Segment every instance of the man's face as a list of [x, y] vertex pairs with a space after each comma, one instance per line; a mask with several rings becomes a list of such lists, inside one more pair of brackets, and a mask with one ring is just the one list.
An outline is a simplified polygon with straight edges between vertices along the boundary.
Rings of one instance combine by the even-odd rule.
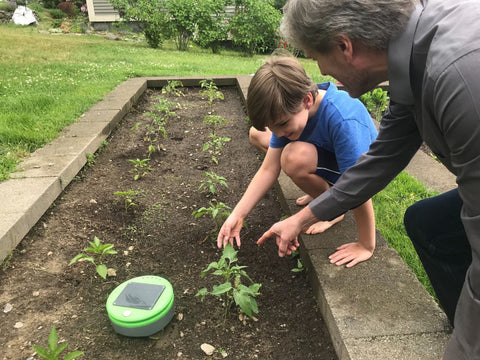
[[338, 48], [334, 47], [330, 52], [326, 54], [315, 52], [308, 53], [308, 57], [312, 58], [317, 64], [322, 75], [328, 75], [333, 77], [339, 81], [345, 86], [345, 90], [353, 97], [358, 97], [364, 93], [374, 88], [377, 84], [377, 82], [371, 78], [368, 69], [357, 69], [354, 65], [347, 63]]

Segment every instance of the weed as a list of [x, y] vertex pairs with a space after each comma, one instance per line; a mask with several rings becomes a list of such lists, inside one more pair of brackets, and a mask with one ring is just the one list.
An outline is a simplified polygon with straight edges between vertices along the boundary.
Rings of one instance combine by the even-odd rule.
[[[252, 317], [254, 313], [258, 313], [258, 306], [256, 300], [256, 296], [260, 295], [259, 290], [262, 284], [254, 283], [245, 270], [246, 266], [234, 265], [238, 260], [237, 252], [231, 244], [227, 244], [224, 249], [221, 257], [219, 261], [210, 263], [207, 268], [201, 272], [201, 277], [204, 278], [209, 271], [213, 270], [213, 275], [221, 276], [225, 282], [218, 285], [214, 285], [211, 292], [206, 288], [202, 288], [197, 292], [196, 296], [200, 296], [203, 302], [206, 295], [212, 295], [221, 298], [225, 304], [225, 316], [234, 303], [241, 308], [241, 309], [247, 316]], [[252, 283], [248, 287], [242, 283], [242, 277], [247, 279]]]
[[117, 254], [117, 251], [113, 249], [115, 245], [111, 244], [102, 244], [99, 238], [95, 236], [93, 242], [89, 242], [90, 246], [85, 248], [84, 248], [83, 252], [77, 255], [70, 261], [69, 266], [70, 266], [82, 259], [86, 261], [90, 262], [95, 265], [97, 273], [104, 279], [106, 279], [107, 273], [107, 268], [105, 264], [103, 264], [103, 257], [106, 255], [112, 255]]
[[95, 163], [95, 154], [91, 153], [87, 153], [86, 156], [86, 167], [89, 168], [93, 167], [93, 166]]
[[[33, 349], [36, 351], [38, 355], [44, 359], [51, 360], [59, 360], [60, 355], [67, 347], [69, 343], [64, 343], [61, 345], [58, 344], [58, 335], [54, 326], [52, 329], [48, 337], [48, 347], [46, 348], [37, 345], [33, 345]], [[83, 351], [74, 351], [67, 354], [63, 357], [63, 360], [72, 360], [78, 357], [83, 355]]]

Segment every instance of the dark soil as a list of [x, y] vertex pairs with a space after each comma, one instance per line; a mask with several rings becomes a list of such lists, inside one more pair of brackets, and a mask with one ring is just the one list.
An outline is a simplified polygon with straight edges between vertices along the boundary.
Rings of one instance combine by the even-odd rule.
[[[224, 320], [222, 303], [213, 296], [206, 297], [202, 303], [195, 295], [201, 287], [211, 288], [219, 278], [211, 276], [201, 278], [200, 273], [210, 262], [218, 260], [221, 254], [208, 234], [214, 226], [212, 218], [194, 218], [191, 212], [203, 206], [208, 207], [213, 197], [198, 190], [206, 170], [227, 178], [228, 188], [219, 188], [215, 200], [234, 207], [260, 164], [259, 155], [248, 143], [246, 116], [235, 88], [221, 88], [226, 100], [217, 100], [211, 105], [199, 95], [199, 88], [184, 88], [185, 97], [163, 95], [157, 90], [148, 90], [109, 138], [107, 145], [96, 154], [94, 161], [81, 172], [24, 239], [0, 271], [0, 359], [26, 359], [33, 355], [32, 345], [46, 346], [49, 332], [54, 325], [61, 340], [70, 343], [66, 351], [84, 350], [83, 359], [221, 359], [226, 355], [226, 359], [336, 359], [329, 336], [318, 310], [304, 272], [297, 273], [290, 271], [298, 265], [295, 258], [279, 258], [273, 241], [260, 247], [254, 243], [268, 227], [283, 215], [275, 193], [270, 191], [247, 219], [247, 228], [242, 231], [243, 244], [238, 254], [239, 264], [247, 266], [246, 270], [255, 283], [261, 283], [261, 295], [257, 297], [259, 312], [255, 319], [240, 320], [238, 309], [232, 309]], [[128, 338], [115, 333], [108, 318], [105, 307], [107, 296], [117, 286], [128, 279], [148, 274], [164, 277], [173, 284], [176, 302], [176, 315], [164, 330], [147, 338]], [[145, 112], [153, 111], [160, 95], [179, 105], [166, 125], [167, 139], [157, 134], [159, 150], [152, 154], [149, 164], [152, 170], [135, 182], [131, 160], [148, 158], [148, 143], [145, 139], [147, 126], [153, 118]], [[104, 258], [105, 265], [116, 270], [116, 276], [99, 277], [91, 263], [83, 262], [68, 266], [69, 261], [84, 249], [96, 235], [104, 243], [113, 243], [119, 254]], [[211, 131], [202, 121], [207, 113], [221, 116], [229, 121], [217, 133], [231, 138], [218, 158], [218, 164], [212, 162], [210, 153], [201, 150]], [[140, 191], [132, 198], [136, 205], [125, 210], [123, 198], [113, 192], [130, 190]], [[210, 358], [199, 348], [203, 342], [213, 345], [217, 350]], [[6, 304], [12, 305], [11, 311], [4, 312]]]

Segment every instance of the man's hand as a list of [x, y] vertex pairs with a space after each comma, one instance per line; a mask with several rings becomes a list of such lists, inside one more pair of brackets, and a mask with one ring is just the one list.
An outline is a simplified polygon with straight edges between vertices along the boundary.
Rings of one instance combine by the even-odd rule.
[[298, 238], [299, 234], [310, 225], [319, 220], [314, 217], [308, 206], [294, 215], [280, 222], [276, 223], [257, 240], [257, 244], [260, 245], [264, 243], [269, 237], [275, 237], [276, 243], [278, 247], [278, 253], [280, 257], [284, 257], [285, 255], [289, 255], [299, 247]]

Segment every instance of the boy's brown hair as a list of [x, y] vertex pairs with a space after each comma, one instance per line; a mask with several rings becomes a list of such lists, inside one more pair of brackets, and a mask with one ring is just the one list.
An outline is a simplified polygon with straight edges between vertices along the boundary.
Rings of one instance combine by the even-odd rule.
[[292, 115], [298, 112], [300, 106], [309, 92], [315, 96], [318, 89], [317, 86], [306, 73], [302, 65], [294, 57], [288, 56], [272, 56], [259, 68], [253, 77], [248, 88], [247, 103], [247, 112], [253, 127], [261, 131], [265, 130], [265, 126], [271, 126], [282, 117], [286, 115]]

